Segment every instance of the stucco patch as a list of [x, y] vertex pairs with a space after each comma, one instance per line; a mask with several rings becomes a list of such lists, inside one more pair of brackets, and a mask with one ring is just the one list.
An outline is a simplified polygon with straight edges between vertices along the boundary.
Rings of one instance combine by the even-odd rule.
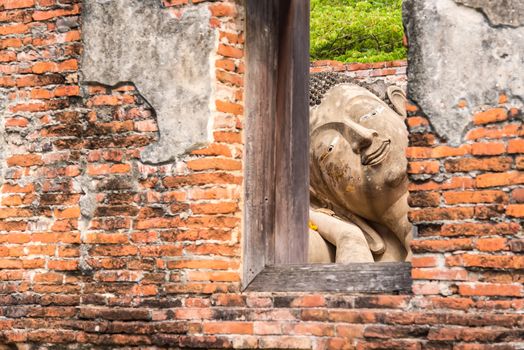
[[499, 0], [495, 1], [491, 0], [454, 0], [456, 3], [478, 9], [485, 14], [493, 25], [505, 25], [515, 27], [524, 25], [524, 2], [521, 0]]
[[84, 51], [81, 68], [84, 82], [95, 82], [112, 86], [121, 82], [133, 82], [141, 94], [151, 105], [156, 113], [160, 136], [158, 142], [146, 148], [142, 153], [142, 161], [150, 163], [161, 163], [171, 161], [183, 154], [208, 142], [209, 137], [208, 126], [211, 117], [212, 81], [210, 62], [215, 51], [216, 31], [209, 25], [210, 13], [206, 4], [187, 8], [181, 18], [177, 18], [168, 10], [161, 7], [159, 0], [84, 0], [82, 33], [84, 42]]
[[[405, 0], [404, 5], [404, 20], [409, 40], [408, 97], [419, 105], [430, 120], [438, 134], [454, 145], [459, 145], [474, 109], [484, 105], [497, 105], [499, 92], [504, 92], [509, 96], [513, 103], [520, 104], [524, 98], [523, 94], [524, 70], [514, 68], [524, 66], [524, 27], [512, 28], [506, 26], [493, 27], [482, 13], [466, 6], [458, 5], [454, 0]], [[459, 109], [458, 104], [461, 99], [467, 101], [467, 107]]]

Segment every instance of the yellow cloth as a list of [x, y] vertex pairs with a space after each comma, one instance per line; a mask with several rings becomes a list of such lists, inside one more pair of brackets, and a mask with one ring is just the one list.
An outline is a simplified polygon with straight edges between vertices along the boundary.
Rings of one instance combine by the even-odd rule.
[[314, 224], [314, 222], [310, 220], [309, 220], [308, 224], [309, 228], [315, 231], [319, 230], [318, 229], [318, 226]]

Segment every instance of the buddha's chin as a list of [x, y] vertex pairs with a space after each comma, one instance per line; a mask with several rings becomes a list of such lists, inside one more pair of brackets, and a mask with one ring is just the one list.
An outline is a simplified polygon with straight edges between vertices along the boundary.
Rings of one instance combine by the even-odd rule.
[[[398, 159], [393, 162], [389, 162], [382, 164], [382, 168], [384, 171], [384, 182], [388, 188], [396, 188], [403, 185], [407, 183], [407, 166], [406, 161], [401, 159]], [[404, 162], [406, 166], [402, 166]]]

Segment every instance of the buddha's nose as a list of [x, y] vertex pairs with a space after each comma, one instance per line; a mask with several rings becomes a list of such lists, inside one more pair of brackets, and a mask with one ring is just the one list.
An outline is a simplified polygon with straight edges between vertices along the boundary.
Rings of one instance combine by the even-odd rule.
[[355, 153], [359, 154], [367, 148], [370, 147], [373, 141], [373, 138], [378, 136], [377, 131], [365, 127], [353, 121], [353, 120], [348, 119], [344, 121], [345, 129], [344, 136], [350, 144], [352, 148]]

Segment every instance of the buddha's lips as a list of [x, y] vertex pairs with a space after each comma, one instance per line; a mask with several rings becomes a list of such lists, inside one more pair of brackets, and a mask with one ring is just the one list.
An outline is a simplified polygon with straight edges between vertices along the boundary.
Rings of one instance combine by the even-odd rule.
[[389, 140], [383, 140], [378, 147], [373, 150], [363, 153], [361, 157], [361, 161], [362, 165], [371, 165], [371, 166], [379, 164], [386, 158], [389, 153], [390, 149], [390, 145], [391, 141]]

